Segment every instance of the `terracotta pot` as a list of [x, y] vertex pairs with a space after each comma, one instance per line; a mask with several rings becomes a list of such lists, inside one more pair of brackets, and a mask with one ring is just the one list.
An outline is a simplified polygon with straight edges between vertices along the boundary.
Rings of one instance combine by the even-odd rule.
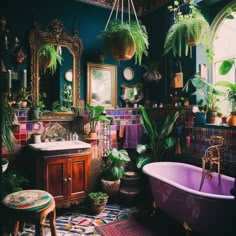
[[236, 115], [233, 115], [229, 117], [228, 120], [228, 125], [231, 126], [236, 126]]
[[105, 201], [99, 204], [95, 204], [95, 202], [90, 199], [90, 206], [91, 212], [98, 214], [102, 212], [105, 208], [108, 200], [108, 197]]
[[119, 191], [120, 185], [120, 179], [114, 181], [110, 181], [102, 179], [101, 180], [101, 184], [102, 190], [110, 196], [116, 196]]
[[187, 46], [192, 46], [190, 47], [199, 45], [200, 41], [201, 40], [198, 40], [202, 37], [198, 37], [200, 38], [198, 39], [196, 39], [191, 35], [187, 35], [186, 33], [185, 38], [185, 42]]
[[110, 52], [114, 59], [119, 60], [130, 60], [134, 55], [136, 51], [136, 47], [133, 41], [128, 42], [129, 40], [129, 39], [121, 37], [120, 38], [118, 34], [117, 37], [107, 38], [106, 39], [106, 44]]
[[23, 100], [21, 103], [21, 107], [24, 108], [28, 107], [27, 106], [27, 101]]
[[209, 110], [206, 114], [206, 123], [213, 124], [215, 124], [215, 119], [217, 116], [217, 112], [209, 112]]
[[89, 138], [95, 139], [96, 137], [97, 139], [97, 133], [95, 132], [90, 132], [89, 134]]

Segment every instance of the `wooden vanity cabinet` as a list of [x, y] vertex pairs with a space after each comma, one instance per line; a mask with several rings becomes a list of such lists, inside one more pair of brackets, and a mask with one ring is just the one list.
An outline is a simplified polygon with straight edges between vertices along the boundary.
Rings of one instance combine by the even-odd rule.
[[66, 207], [73, 203], [77, 204], [83, 200], [86, 196], [88, 188], [90, 176], [91, 158], [91, 152], [86, 153], [66, 154], [64, 155], [44, 156], [37, 158], [36, 181], [37, 188], [47, 191], [53, 195], [55, 200], [58, 207]]

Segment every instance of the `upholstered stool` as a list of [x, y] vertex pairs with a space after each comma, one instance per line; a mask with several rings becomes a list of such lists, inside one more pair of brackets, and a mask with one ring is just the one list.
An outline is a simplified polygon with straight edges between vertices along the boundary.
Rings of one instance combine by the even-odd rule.
[[56, 214], [55, 205], [55, 201], [52, 195], [45, 191], [39, 190], [22, 190], [8, 195], [3, 199], [3, 203], [6, 208], [11, 220], [14, 222], [14, 226], [12, 230], [12, 236], [18, 236], [19, 224], [21, 222], [30, 222], [35, 224], [35, 232], [36, 236], [43, 236], [42, 225], [48, 215], [51, 231], [51, 235], [56, 236], [56, 227], [55, 222]]

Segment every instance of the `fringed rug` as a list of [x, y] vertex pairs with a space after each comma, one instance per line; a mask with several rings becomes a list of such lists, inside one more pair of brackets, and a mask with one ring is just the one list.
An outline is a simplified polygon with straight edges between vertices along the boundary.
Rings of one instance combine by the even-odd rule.
[[156, 234], [149, 229], [147, 225], [144, 224], [134, 217], [132, 216], [129, 217], [129, 218], [104, 225], [95, 227], [98, 233], [99, 233], [103, 236], [155, 236]]
[[[56, 217], [56, 222], [57, 236], [100, 236], [100, 234], [96, 231], [95, 227], [107, 224], [116, 221], [120, 220], [127, 219], [130, 214], [136, 211], [136, 208], [123, 208], [117, 205], [107, 205], [105, 209], [102, 213], [94, 215], [85, 212], [78, 209], [70, 212], [67, 212], [61, 215]], [[34, 225], [27, 225], [24, 230], [19, 236], [34, 236], [35, 234]], [[49, 224], [46, 220], [43, 230], [44, 236], [51, 236], [50, 227], [49, 229]]]

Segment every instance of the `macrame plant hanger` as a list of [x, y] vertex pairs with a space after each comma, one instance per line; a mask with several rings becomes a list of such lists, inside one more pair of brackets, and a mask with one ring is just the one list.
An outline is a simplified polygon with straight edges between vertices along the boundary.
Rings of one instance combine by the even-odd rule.
[[[129, 60], [133, 57], [134, 53], [135, 55], [136, 47], [132, 38], [131, 36], [129, 40], [128, 41], [130, 41], [128, 46], [127, 44], [127, 37], [126, 39], [117, 33], [118, 34], [113, 34], [115, 35], [111, 37], [105, 37], [105, 43], [114, 59], [119, 60]], [[119, 10], [120, 0], [115, 0], [112, 9], [105, 27], [104, 31], [107, 31], [112, 15], [116, 7], [116, 15], [115, 20], [118, 21], [118, 14]], [[131, 24], [131, 6], [133, 11], [138, 27], [140, 28], [139, 22], [137, 16], [133, 2], [133, 0], [127, 0], [128, 6], [128, 23]], [[121, 13], [120, 17], [121, 25], [126, 24], [124, 21], [124, 2], [125, 1], [121, 0]]]

